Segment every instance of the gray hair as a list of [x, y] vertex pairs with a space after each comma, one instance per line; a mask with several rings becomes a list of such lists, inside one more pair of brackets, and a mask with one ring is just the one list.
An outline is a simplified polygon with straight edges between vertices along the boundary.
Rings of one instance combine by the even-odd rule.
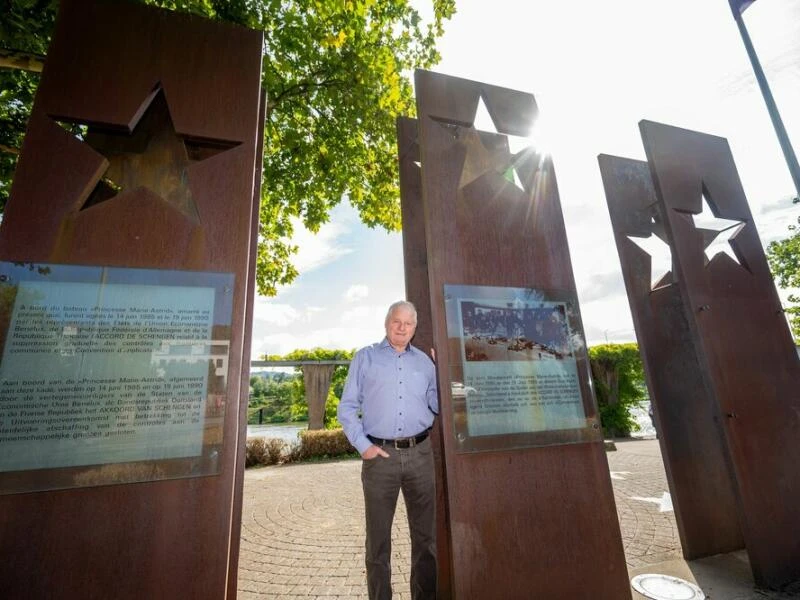
[[394, 311], [401, 308], [404, 308], [410, 311], [416, 325], [417, 319], [417, 312], [415, 306], [411, 302], [403, 300], [395, 302], [391, 304], [387, 312], [385, 320], [385, 325], [388, 325]]

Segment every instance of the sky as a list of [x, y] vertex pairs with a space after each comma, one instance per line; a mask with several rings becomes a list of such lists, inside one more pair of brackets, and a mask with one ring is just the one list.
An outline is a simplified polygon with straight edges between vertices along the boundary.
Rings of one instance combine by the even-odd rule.
[[[800, 205], [792, 205], [793, 184], [727, 0], [492, 0], [456, 0], [457, 11], [438, 44], [442, 59], [434, 71], [535, 94], [540, 113], [537, 125], [538, 139], [553, 157], [587, 343], [636, 341], [597, 162], [598, 153], [646, 160], [637, 122], [647, 119], [727, 138], [763, 245], [788, 236], [788, 227], [800, 217]], [[332, 211], [330, 221], [315, 236], [298, 225], [294, 241], [301, 249], [294, 262], [301, 275], [272, 298], [257, 297], [253, 328], [253, 360], [264, 354], [284, 354], [298, 348], [316, 347], [354, 349], [382, 339], [385, 310], [391, 302], [404, 297], [402, 236], [364, 227], [353, 209], [343, 203]], [[796, 153], [800, 155], [800, 0], [758, 0], [744, 12], [744, 19]], [[415, 0], [419, 11], [430, 14], [427, 0]]]

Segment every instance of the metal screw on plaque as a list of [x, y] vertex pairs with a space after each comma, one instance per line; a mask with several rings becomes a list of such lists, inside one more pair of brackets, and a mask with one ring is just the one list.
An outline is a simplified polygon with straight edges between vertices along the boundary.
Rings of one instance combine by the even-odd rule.
[[460, 433], [457, 436], [458, 441], [461, 443], [463, 443], [464, 442], [466, 438], [464, 434]]
[[230, 294], [232, 290], [230, 286], [226, 286], [225, 285], [224, 290], [225, 295], [229, 295]]
[[599, 429], [599, 425], [598, 423], [594, 423], [592, 426], [593, 429]]

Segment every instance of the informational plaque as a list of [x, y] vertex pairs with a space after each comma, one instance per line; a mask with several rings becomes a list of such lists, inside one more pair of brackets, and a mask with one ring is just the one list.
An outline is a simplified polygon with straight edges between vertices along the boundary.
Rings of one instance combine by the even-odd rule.
[[[220, 466], [232, 305], [233, 274], [219, 273], [0, 262], [0, 342], [3, 351], [0, 366], [0, 493], [214, 474]], [[48, 470], [47, 477], [36, 476], [40, 470]]]
[[463, 451], [590, 441], [601, 436], [592, 402], [587, 400], [581, 388], [578, 369], [586, 366], [586, 343], [578, 331], [575, 298], [558, 292], [532, 289], [477, 286], [444, 285], [450, 355], [460, 359], [450, 366], [455, 432], [458, 448]]

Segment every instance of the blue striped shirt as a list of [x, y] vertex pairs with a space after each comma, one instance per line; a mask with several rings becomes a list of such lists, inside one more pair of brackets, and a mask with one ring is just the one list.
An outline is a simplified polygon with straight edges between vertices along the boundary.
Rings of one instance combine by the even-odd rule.
[[415, 436], [431, 427], [434, 417], [438, 412], [438, 396], [434, 364], [426, 354], [410, 345], [402, 352], [397, 352], [385, 337], [382, 342], [363, 348], [356, 353], [352, 361], [337, 412], [338, 419], [342, 423], [346, 437], [361, 454], [372, 444], [366, 434], [385, 439], [393, 439]]

